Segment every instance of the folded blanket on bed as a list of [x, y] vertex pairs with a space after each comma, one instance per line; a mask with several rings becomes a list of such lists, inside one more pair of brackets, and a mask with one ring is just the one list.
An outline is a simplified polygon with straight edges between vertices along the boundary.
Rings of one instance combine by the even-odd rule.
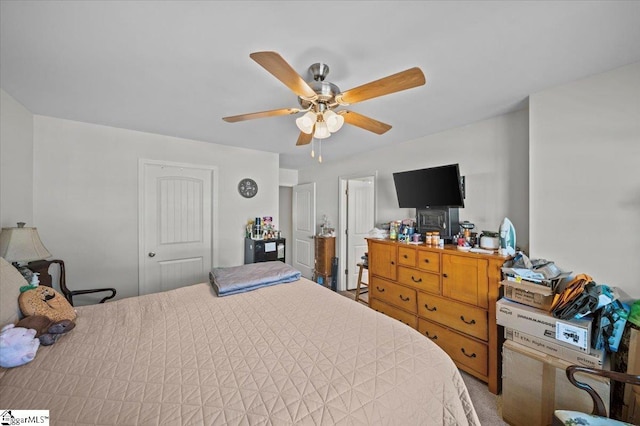
[[290, 266], [280, 261], [271, 261], [250, 264], [233, 267], [226, 267], [214, 268], [209, 275], [211, 283], [219, 296], [223, 296], [245, 292], [276, 284], [295, 281], [300, 279], [301, 273]]

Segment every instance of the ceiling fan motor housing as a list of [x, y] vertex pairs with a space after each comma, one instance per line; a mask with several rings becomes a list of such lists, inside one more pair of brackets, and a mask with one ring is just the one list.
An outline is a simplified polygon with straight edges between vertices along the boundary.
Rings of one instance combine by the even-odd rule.
[[[336, 107], [335, 96], [341, 91], [336, 84], [324, 81], [329, 72], [329, 65], [322, 63], [316, 63], [311, 65], [308, 70], [312, 80], [307, 82], [318, 96], [315, 101], [310, 101], [298, 96], [298, 102], [303, 109], [309, 109], [314, 105], [316, 105], [317, 113], [325, 109], [331, 109]], [[324, 105], [321, 107], [318, 105]]]

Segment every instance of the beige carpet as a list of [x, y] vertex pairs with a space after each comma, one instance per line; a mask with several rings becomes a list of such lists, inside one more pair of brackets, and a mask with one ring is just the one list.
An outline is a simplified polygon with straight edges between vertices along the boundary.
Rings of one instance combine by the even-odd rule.
[[482, 425], [493, 425], [491, 426], [508, 425], [502, 420], [501, 411], [501, 396], [497, 396], [489, 392], [487, 385], [483, 382], [468, 374], [460, 370], [461, 374], [469, 392], [470, 396]]
[[[494, 426], [508, 425], [502, 420], [501, 411], [501, 396], [497, 396], [489, 392], [487, 385], [483, 382], [468, 374], [460, 370], [461, 374], [469, 392], [470, 396], [482, 425], [489, 425]], [[341, 291], [338, 293], [353, 300], [355, 299], [355, 290]], [[368, 293], [362, 294], [360, 303], [368, 305]]]

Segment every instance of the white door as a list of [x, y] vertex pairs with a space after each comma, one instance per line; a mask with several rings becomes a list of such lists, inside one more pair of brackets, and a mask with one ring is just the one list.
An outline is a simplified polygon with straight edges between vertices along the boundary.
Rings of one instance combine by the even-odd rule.
[[292, 214], [293, 231], [292, 234], [293, 244], [290, 244], [293, 256], [292, 261], [292, 266], [300, 271], [305, 278], [312, 279], [314, 267], [314, 243], [316, 210], [315, 207], [315, 183], [298, 185], [293, 187]]
[[[358, 274], [358, 270], [357, 263], [363, 262], [361, 258], [367, 250], [367, 242], [365, 239], [368, 235], [370, 230], [375, 226], [374, 219], [375, 208], [374, 201], [374, 176], [369, 176], [361, 178], [348, 180], [347, 195], [347, 290], [356, 289]], [[363, 281], [368, 282], [368, 271], [364, 270]]]
[[149, 163], [141, 160], [140, 187], [141, 191], [140, 220], [140, 294], [155, 293], [206, 281], [212, 265], [212, 192], [213, 170], [196, 166]]

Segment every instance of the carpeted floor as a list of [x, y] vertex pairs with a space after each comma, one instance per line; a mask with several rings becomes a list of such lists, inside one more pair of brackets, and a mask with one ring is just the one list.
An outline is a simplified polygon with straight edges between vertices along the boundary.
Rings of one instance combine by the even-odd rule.
[[[483, 382], [468, 374], [460, 370], [479, 418], [482, 425], [488, 425], [495, 426], [508, 425], [502, 420], [501, 411], [501, 396], [497, 396], [489, 392], [487, 385]], [[340, 294], [355, 300], [355, 290], [337, 292]], [[360, 295], [361, 301], [359, 302], [368, 305], [368, 293]]]
[[482, 425], [489, 425], [493, 426], [508, 425], [503, 420], [501, 414], [501, 396], [497, 396], [489, 392], [487, 385], [483, 382], [468, 374], [460, 370], [461, 374], [469, 392], [470, 396]]

